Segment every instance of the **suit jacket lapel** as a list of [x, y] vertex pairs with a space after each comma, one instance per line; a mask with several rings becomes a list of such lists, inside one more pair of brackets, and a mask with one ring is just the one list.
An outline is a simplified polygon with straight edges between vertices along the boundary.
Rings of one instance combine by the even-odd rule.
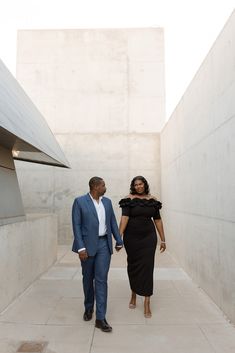
[[87, 194], [86, 198], [88, 205], [89, 209], [91, 210], [97, 219], [98, 221], [98, 216], [93, 202], [89, 194]]

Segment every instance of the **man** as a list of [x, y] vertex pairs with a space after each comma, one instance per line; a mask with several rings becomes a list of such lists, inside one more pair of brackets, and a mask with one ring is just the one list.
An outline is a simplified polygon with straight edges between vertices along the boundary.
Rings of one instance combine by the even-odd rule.
[[95, 326], [105, 332], [111, 332], [112, 328], [105, 319], [107, 303], [107, 278], [110, 264], [111, 256], [113, 252], [112, 245], [112, 233], [116, 241], [115, 249], [118, 251], [123, 247], [123, 242], [119, 233], [117, 224], [112, 205], [111, 200], [103, 196], [106, 191], [105, 183], [103, 179], [99, 177], [92, 177], [89, 182], [90, 193], [75, 199], [73, 204], [72, 217], [74, 240], [72, 250], [78, 254], [81, 261], [83, 280], [84, 299], [85, 311], [83, 317], [85, 321], [91, 320], [94, 308], [94, 300], [96, 300], [96, 319]]

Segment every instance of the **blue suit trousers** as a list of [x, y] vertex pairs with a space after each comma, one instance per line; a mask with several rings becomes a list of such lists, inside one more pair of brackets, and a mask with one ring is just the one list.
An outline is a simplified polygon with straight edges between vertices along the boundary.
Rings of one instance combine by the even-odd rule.
[[107, 237], [100, 237], [99, 239], [97, 252], [96, 252], [95, 256], [89, 257], [86, 261], [81, 261], [83, 278], [84, 302], [85, 310], [92, 310], [94, 307], [94, 301], [96, 301], [96, 319], [101, 320], [105, 319], [106, 312], [107, 308], [107, 299], [108, 287], [107, 283], [111, 257], [110, 251], [108, 246]]

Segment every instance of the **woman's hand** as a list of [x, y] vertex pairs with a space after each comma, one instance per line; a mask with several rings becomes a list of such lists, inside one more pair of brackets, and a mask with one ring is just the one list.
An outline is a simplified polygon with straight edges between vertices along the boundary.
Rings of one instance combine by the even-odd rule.
[[161, 242], [160, 247], [160, 251], [161, 253], [165, 251], [166, 249], [166, 243], [165, 242]]

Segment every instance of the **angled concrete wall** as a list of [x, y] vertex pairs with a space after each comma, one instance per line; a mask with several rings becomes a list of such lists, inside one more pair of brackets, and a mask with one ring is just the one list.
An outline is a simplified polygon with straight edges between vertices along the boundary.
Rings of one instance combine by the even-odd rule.
[[193, 278], [212, 298], [222, 309], [233, 322], [235, 322], [235, 268], [234, 264], [235, 254], [235, 138], [235, 13], [233, 13], [175, 110], [171, 118], [165, 127], [161, 135], [162, 198], [164, 205], [164, 219], [169, 249], [176, 257]]
[[68, 163], [52, 133], [41, 114], [16, 80], [0, 59], [0, 196], [0, 225], [11, 223], [24, 219], [24, 210], [22, 202], [13, 158], [33, 162], [49, 164], [66, 167]]
[[[71, 170], [50, 170], [46, 167], [39, 170], [37, 166], [31, 166], [18, 163], [17, 169], [24, 205], [27, 211], [53, 211], [59, 215], [59, 237], [61, 243], [71, 243], [71, 207], [74, 197], [88, 191], [88, 179], [96, 174], [106, 179], [107, 195], [112, 198], [117, 214], [121, 215], [117, 204], [119, 199], [128, 193], [130, 180], [136, 175], [142, 174], [150, 181], [152, 194], [160, 195], [160, 131], [164, 123], [164, 49], [162, 28], [151, 29], [59, 30], [19, 31], [18, 42], [17, 78], [43, 114], [64, 151], [71, 165]], [[32, 188], [28, 192], [28, 182]]]
[[[38, 163], [42, 163], [64, 167], [67, 167], [67, 161], [57, 142], [41, 114], [16, 80], [0, 60], [0, 312], [4, 309], [56, 260], [57, 252], [57, 217], [53, 215], [35, 215], [25, 216], [13, 158]], [[30, 180], [25, 175], [28, 194], [32, 192]], [[39, 172], [41, 166], [38, 166]]]
[[68, 163], [61, 149], [53, 135], [41, 113], [33, 103], [17, 81], [9, 71], [2, 61], [0, 59], [0, 145], [10, 150], [14, 158], [28, 161], [60, 166], [67, 167]]

